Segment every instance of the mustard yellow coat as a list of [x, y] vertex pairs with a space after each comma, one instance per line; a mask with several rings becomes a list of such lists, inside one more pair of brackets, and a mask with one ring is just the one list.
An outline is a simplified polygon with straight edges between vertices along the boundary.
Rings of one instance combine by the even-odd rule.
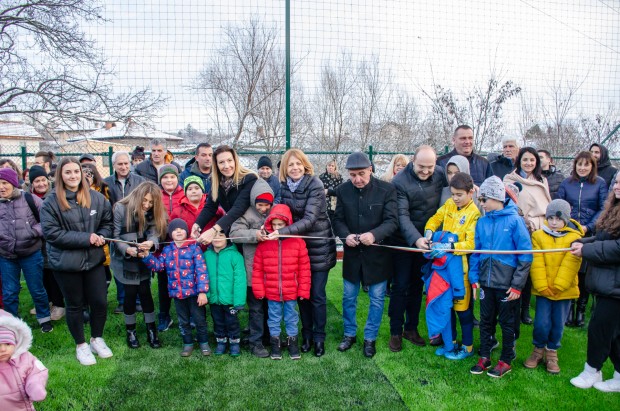
[[[534, 254], [530, 272], [532, 283], [532, 291], [534, 295], [543, 296], [551, 300], [558, 300], [575, 299], [579, 296], [578, 281], [578, 273], [582, 259], [573, 255], [569, 252], [560, 252], [556, 253]], [[539, 250], [563, 248], [570, 248], [571, 243], [583, 237], [584, 233], [580, 224], [571, 218], [569, 225], [559, 231], [569, 233], [562, 237], [554, 237], [539, 229], [532, 234], [532, 244], [534, 250]]]

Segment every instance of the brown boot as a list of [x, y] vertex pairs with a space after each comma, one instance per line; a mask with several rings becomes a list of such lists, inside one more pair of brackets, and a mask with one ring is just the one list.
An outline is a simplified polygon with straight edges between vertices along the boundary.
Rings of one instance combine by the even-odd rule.
[[546, 349], [546, 364], [547, 372], [551, 373], [552, 374], [559, 374], [560, 372], [560, 368], [558, 364], [558, 359], [557, 350], [554, 350]]
[[389, 345], [389, 349], [393, 352], [400, 352], [402, 349], [402, 336], [398, 335], [394, 335], [390, 337]]
[[426, 345], [426, 344], [425, 340], [421, 337], [417, 330], [410, 330], [412, 331], [405, 330], [403, 333], [403, 338], [407, 339], [408, 340], [412, 343], [417, 346], [421, 346], [422, 347]]
[[534, 369], [545, 360], [543, 359], [545, 350], [541, 348], [534, 347], [534, 349], [530, 356], [524, 361], [524, 366], [529, 369]]

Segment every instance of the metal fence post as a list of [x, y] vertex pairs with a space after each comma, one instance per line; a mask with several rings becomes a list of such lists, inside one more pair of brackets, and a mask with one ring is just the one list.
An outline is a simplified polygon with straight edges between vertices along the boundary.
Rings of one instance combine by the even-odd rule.
[[109, 165], [109, 171], [110, 175], [113, 175], [113, 166], [112, 161], [113, 151], [113, 147], [111, 146], [110, 145], [108, 149]]
[[[21, 162], [22, 170], [25, 170], [27, 167], [27, 150], [26, 146], [21, 146]], [[21, 176], [20, 177], [21, 179]]]
[[371, 145], [369, 145], [369, 159], [371, 162], [372, 164], [373, 158], [373, 146]]

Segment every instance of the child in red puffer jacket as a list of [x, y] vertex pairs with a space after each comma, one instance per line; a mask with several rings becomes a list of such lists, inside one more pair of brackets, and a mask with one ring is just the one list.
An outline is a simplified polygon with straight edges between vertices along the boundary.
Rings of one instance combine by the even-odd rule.
[[[283, 318], [288, 338], [288, 349], [291, 359], [301, 359], [298, 343], [298, 326], [299, 316], [295, 308], [297, 299], [309, 299], [311, 282], [310, 262], [305, 242], [299, 238], [283, 238], [259, 243], [255, 254], [252, 277], [252, 291], [257, 299], [268, 298], [268, 322], [271, 338], [271, 359], [281, 359], [280, 323]], [[264, 226], [266, 232], [270, 233], [293, 223], [291, 211], [287, 205], [279, 204], [272, 208]]]

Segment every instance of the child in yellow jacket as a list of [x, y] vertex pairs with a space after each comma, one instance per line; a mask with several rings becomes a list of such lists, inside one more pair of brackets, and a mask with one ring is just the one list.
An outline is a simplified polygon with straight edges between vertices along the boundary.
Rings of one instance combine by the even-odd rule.
[[[474, 190], [474, 184], [472, 178], [467, 173], [457, 172], [450, 180], [449, 185], [452, 195], [428, 221], [425, 227], [425, 237], [432, 237], [432, 233], [442, 227], [442, 231], [448, 231], [458, 236], [458, 242], [450, 243], [434, 244], [432, 248], [434, 252], [430, 256], [438, 258], [443, 255], [441, 250], [449, 247], [455, 250], [468, 250], [474, 249], [474, 242], [476, 222], [480, 217], [480, 212], [473, 200]], [[466, 254], [455, 252], [455, 255], [462, 255], [463, 261], [463, 272], [465, 291], [465, 297], [455, 302], [453, 308], [459, 318], [462, 334], [462, 346], [457, 347], [452, 351], [446, 352], [445, 347], [439, 347], [436, 352], [437, 355], [442, 355], [449, 359], [456, 360], [464, 359], [473, 355], [473, 310], [469, 308], [471, 296], [471, 288], [467, 277], [468, 267]], [[452, 321], [452, 335], [453, 343], [456, 339], [456, 319], [453, 314]]]
[[[582, 260], [568, 252], [542, 253], [534, 254], [530, 274], [532, 282], [533, 293], [536, 297], [536, 314], [534, 322], [533, 340], [534, 350], [524, 363], [524, 367], [532, 369], [545, 362], [548, 373], [556, 374], [560, 372], [557, 353], [561, 340], [571, 301], [579, 296], [578, 281], [578, 273]], [[572, 243], [583, 237], [584, 231], [578, 222], [570, 218], [571, 209], [569, 203], [561, 199], [555, 199], [546, 208], [546, 222], [541, 229], [534, 232], [532, 236], [533, 250], [543, 250], [565, 248], [570, 248]]]

